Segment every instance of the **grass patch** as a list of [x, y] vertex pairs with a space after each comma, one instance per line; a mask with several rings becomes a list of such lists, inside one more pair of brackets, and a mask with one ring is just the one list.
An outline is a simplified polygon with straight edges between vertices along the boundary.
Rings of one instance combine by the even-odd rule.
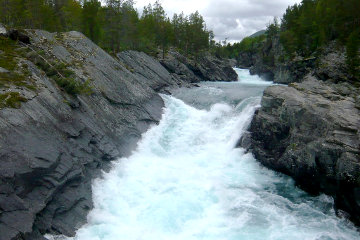
[[[31, 75], [26, 64], [21, 64], [21, 66], [17, 63], [19, 62], [18, 57], [25, 57], [36, 65], [45, 72], [46, 75], [57, 83], [59, 87], [69, 94], [73, 95], [82, 94], [89, 94], [93, 92], [89, 80], [83, 82], [77, 81], [75, 72], [70, 69], [68, 64], [67, 64], [49, 59], [44, 51], [31, 52], [27, 52], [24, 48], [20, 48], [16, 41], [0, 36], [0, 67], [4, 68], [10, 72], [0, 73], [0, 88], [8, 88], [11, 86], [25, 87], [31, 90], [36, 90], [35, 86], [29, 83], [27, 78]], [[2, 106], [15, 106], [16, 104], [11, 104], [12, 99], [15, 99], [15, 96], [10, 96], [9, 105], [3, 102], [6, 100], [2, 100]], [[5, 97], [8, 99], [9, 95]]]
[[69, 77], [70, 78], [63, 78], [55, 77], [54, 79], [59, 86], [60, 87], [65, 90], [68, 94], [72, 95], [83, 94], [90, 94], [94, 91], [93, 90], [90, 84], [90, 80], [88, 80], [83, 83], [81, 83], [77, 81], [73, 78]]
[[290, 145], [290, 149], [294, 151], [296, 151], [298, 149], [298, 145], [295, 143], [291, 143]]
[[17, 62], [15, 58], [19, 54], [14, 50], [17, 48], [16, 44], [13, 40], [0, 36], [0, 49], [2, 53], [1, 55], [0, 53], [0, 66], [10, 71], [14, 71], [17, 65]]
[[0, 73], [0, 88], [8, 88], [11, 86], [25, 87], [31, 90], [36, 90], [36, 87], [28, 83], [27, 77], [31, 75], [28, 69], [26, 64], [22, 64], [22, 66], [19, 66], [17, 57], [24, 55], [24, 49], [19, 49], [17, 43], [11, 39], [0, 36], [0, 67], [4, 68], [10, 72]]
[[28, 54], [28, 58], [41, 69], [44, 71], [47, 76], [55, 81], [59, 87], [63, 89], [66, 92], [71, 95], [86, 94], [92, 94], [92, 88], [89, 80], [84, 82], [80, 82], [76, 80], [75, 72], [69, 69], [69, 65], [58, 61], [50, 60], [45, 61], [46, 57], [44, 51], [35, 52]]
[[22, 102], [27, 102], [27, 99], [21, 96], [20, 93], [16, 92], [6, 92], [8, 93], [0, 94], [0, 109], [7, 107], [12, 108], [20, 108]]

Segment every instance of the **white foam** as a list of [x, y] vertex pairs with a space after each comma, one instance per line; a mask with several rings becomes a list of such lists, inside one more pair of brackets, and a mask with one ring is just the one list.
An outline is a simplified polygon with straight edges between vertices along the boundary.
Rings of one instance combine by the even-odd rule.
[[235, 68], [234, 69], [238, 75], [238, 81], [243, 84], [254, 85], [270, 85], [274, 83], [271, 81], [266, 81], [257, 75], [251, 75], [249, 74], [249, 70], [245, 69]]

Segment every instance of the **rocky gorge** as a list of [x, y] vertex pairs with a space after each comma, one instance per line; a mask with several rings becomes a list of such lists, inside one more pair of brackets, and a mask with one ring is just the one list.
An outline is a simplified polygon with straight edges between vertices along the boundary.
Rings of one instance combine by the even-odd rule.
[[92, 207], [91, 181], [109, 168], [111, 160], [129, 155], [140, 138], [150, 125], [158, 123], [162, 113], [163, 101], [158, 92], [166, 93], [180, 86], [189, 86], [200, 81], [234, 81], [238, 79], [228, 62], [207, 56], [197, 61], [190, 60], [175, 52], [170, 53], [166, 58], [160, 61], [141, 52], [127, 51], [111, 56], [79, 32], [51, 33], [40, 30], [31, 30], [15, 33], [0, 26], [1, 44], [0, 58], [2, 64], [0, 69], [1, 91], [0, 126], [0, 240], [21, 239], [43, 239], [43, 234], [52, 233], [73, 236], [77, 228], [85, 222], [87, 213]]
[[245, 67], [249, 67], [251, 72], [272, 80], [276, 83], [288, 84], [271, 86], [265, 90], [261, 103], [261, 108], [256, 112], [249, 129], [249, 134], [240, 141], [242, 146], [246, 147], [252, 151], [257, 159], [265, 166], [292, 176], [300, 187], [313, 194], [325, 193], [334, 197], [336, 207], [339, 215], [349, 217], [355, 224], [360, 225], [360, 101], [360, 91], [357, 79], [349, 73], [345, 60], [345, 49], [334, 42], [322, 48], [310, 58], [295, 57], [290, 61], [284, 62], [280, 60], [284, 50], [276, 37], [270, 41], [266, 41], [257, 54], [249, 54], [243, 53], [238, 64]]

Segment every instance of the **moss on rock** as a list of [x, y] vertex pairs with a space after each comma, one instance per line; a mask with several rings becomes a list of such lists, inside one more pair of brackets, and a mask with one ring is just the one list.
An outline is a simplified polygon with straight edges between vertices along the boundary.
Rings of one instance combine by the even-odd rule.
[[20, 93], [16, 92], [6, 92], [8, 93], [0, 94], [0, 109], [8, 107], [9, 108], [20, 108], [22, 102], [27, 102], [27, 99], [20, 95]]
[[9, 71], [7, 72], [0, 72], [0, 88], [8, 88], [12, 86], [25, 87], [31, 90], [36, 90], [36, 86], [27, 78], [31, 75], [26, 64], [19, 64], [21, 55], [24, 55], [24, 49], [19, 48], [17, 42], [5, 37], [0, 36], [0, 67], [1, 67]]

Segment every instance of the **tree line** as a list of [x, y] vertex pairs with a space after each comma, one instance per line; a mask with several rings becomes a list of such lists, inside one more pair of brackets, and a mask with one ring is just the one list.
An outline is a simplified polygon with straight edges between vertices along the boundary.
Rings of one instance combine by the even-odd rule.
[[173, 47], [186, 55], [197, 55], [204, 51], [208, 51], [211, 45], [214, 45], [214, 36], [212, 31], [208, 30], [202, 16], [197, 12], [188, 15], [180, 14], [176, 14], [170, 19], [165, 12], [159, 1], [144, 7], [141, 16], [135, 8], [133, 0], [107, 0], [103, 6], [99, 0], [0, 0], [0, 22], [9, 27], [38, 29], [42, 29], [54, 32], [61, 32], [74, 30], [82, 32], [101, 47], [111, 53], [115, 53], [124, 50], [130, 49], [143, 51], [152, 54], [156, 54], [160, 48], [163, 57], [170, 47]]
[[284, 14], [280, 28], [280, 40], [288, 56], [292, 56], [295, 53], [304, 56], [310, 56], [320, 47], [332, 41], [336, 40], [338, 44], [346, 46], [347, 62], [350, 70], [355, 76], [359, 74], [360, 61], [358, 52], [360, 44], [360, 0], [304, 0], [300, 3], [287, 8], [286, 13]]
[[320, 46], [324, 45], [330, 41], [337, 40], [342, 44], [346, 44], [351, 34], [360, 30], [360, 0], [303, 0], [301, 4], [296, 4], [290, 7], [288, 7], [282, 19], [281, 30], [281, 40], [287, 52], [290, 54], [296, 51], [302, 55], [309, 55], [313, 52]]

